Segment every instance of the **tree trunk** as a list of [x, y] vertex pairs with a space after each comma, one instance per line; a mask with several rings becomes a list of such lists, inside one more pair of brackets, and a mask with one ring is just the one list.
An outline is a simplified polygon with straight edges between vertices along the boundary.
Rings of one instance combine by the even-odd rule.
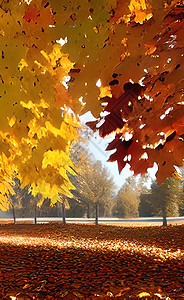
[[62, 216], [62, 207], [61, 202], [58, 201], [57, 204], [57, 216], [60, 217]]
[[35, 202], [34, 213], [34, 224], [37, 224], [37, 202], [35, 198]]
[[98, 218], [99, 210], [99, 206], [97, 202], [95, 205], [96, 214], [95, 215], [95, 225], [98, 225]]
[[65, 212], [65, 201], [63, 198], [62, 207], [62, 212], [63, 220], [63, 224], [66, 225], [66, 221]]
[[163, 226], [167, 226], [167, 222], [166, 213], [167, 212], [163, 211]]
[[15, 211], [14, 205], [12, 205], [12, 210], [14, 222], [14, 224], [16, 224], [16, 220]]
[[87, 218], [90, 218], [90, 204], [88, 202], [87, 209]]

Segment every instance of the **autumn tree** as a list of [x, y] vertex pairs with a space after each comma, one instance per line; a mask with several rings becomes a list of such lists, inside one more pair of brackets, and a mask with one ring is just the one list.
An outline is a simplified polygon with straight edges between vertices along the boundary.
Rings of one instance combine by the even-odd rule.
[[20, 182], [18, 178], [14, 177], [13, 182], [13, 187], [12, 185], [13, 191], [14, 192], [9, 194], [10, 210], [12, 210], [13, 213], [14, 223], [16, 222], [16, 212], [21, 209], [23, 208], [23, 199], [26, 193], [27, 196], [28, 194], [28, 188], [27, 186], [23, 189], [20, 188]]
[[36, 223], [37, 204], [39, 203], [39, 194], [34, 197], [33, 196], [30, 191], [30, 187], [28, 186], [23, 187], [25, 188], [21, 188], [21, 184], [19, 179], [16, 177], [14, 177], [11, 184], [12, 188], [12, 190], [8, 195], [9, 212], [10, 211], [12, 211], [14, 220], [14, 224], [16, 221], [16, 217], [25, 217], [29, 216], [30, 217], [34, 217], [35, 223]]
[[139, 216], [142, 217], [152, 217], [154, 215], [154, 211], [152, 203], [152, 199], [151, 190], [148, 190], [146, 193], [140, 194], [139, 212]]
[[[162, 205], [167, 206], [166, 211], [167, 209], [167, 215], [170, 216], [178, 216], [178, 215], [182, 216], [183, 214], [184, 201], [183, 192], [183, 180], [184, 176], [183, 169], [181, 167], [180, 172], [182, 178], [180, 181], [173, 178], [168, 178], [165, 183], [161, 186], [160, 186], [155, 182], [157, 181], [152, 181], [152, 182], [151, 186], [147, 188], [147, 189], [140, 193], [140, 197], [139, 212], [140, 217], [149, 217], [154, 216], [163, 215], [162, 210]], [[165, 191], [169, 195], [167, 198], [167, 203], [162, 201], [162, 198], [160, 198], [161, 194], [160, 195], [161, 187], [163, 190], [163, 186]], [[158, 193], [158, 197], [156, 196]]]
[[53, 205], [60, 200], [59, 193], [72, 198], [70, 190], [74, 188], [67, 177], [70, 173], [74, 174], [73, 164], [69, 157], [71, 142], [78, 139], [79, 115], [90, 110], [97, 120], [89, 125], [103, 137], [114, 132], [114, 139], [109, 143], [107, 150], [115, 150], [108, 160], [117, 161], [120, 173], [128, 161], [135, 174], [144, 173], [156, 162], [158, 166], [157, 179], [160, 185], [168, 176], [178, 176], [175, 167], [183, 164], [184, 107], [183, 102], [183, 79], [184, 69], [183, 43], [184, 21], [183, 17], [184, 9], [183, 1], [177, 0], [117, 0], [99, 1], [75, 0], [70, 1], [22, 0], [0, 1], [0, 4], [0, 115], [1, 119], [0, 130], [0, 182], [2, 187], [0, 197], [1, 207], [8, 209], [8, 196], [12, 179], [17, 175], [23, 188], [30, 184], [33, 196], [41, 193], [40, 205], [48, 197]]
[[182, 188], [181, 196], [179, 204], [179, 211], [181, 216], [184, 216], [184, 191]]
[[181, 177], [182, 175], [181, 184], [180, 194], [179, 207], [179, 211], [181, 216], [184, 216], [184, 167], [182, 167], [181, 169], [180, 167]]
[[116, 188], [113, 180], [108, 171], [102, 164], [100, 161], [96, 161], [92, 155], [89, 151], [88, 147], [83, 147], [85, 146], [79, 143], [74, 146], [72, 150], [72, 154], [71, 158], [75, 165], [77, 176], [70, 177], [71, 181], [76, 188], [73, 192], [74, 198], [70, 200], [71, 205], [76, 207], [77, 203], [74, 204], [74, 200], [78, 201], [79, 206], [83, 207], [82, 211], [87, 209], [87, 217], [90, 217], [90, 213], [92, 207], [93, 208], [93, 212], [91, 215], [94, 216], [94, 208], [95, 204], [98, 204], [99, 208], [99, 216], [110, 216], [113, 204], [115, 189]]
[[[161, 215], [163, 218], [163, 225], [167, 225], [167, 221], [166, 217], [177, 216], [179, 216], [179, 207], [181, 192], [181, 182], [177, 179], [173, 178], [167, 178], [161, 186], [159, 186], [155, 180], [152, 184], [150, 194], [147, 195], [147, 200], [149, 204], [150, 204], [152, 208], [152, 212], [157, 216]], [[144, 197], [146, 198], [146, 194]]]
[[1, 115], [0, 138], [0, 176], [4, 189], [1, 189], [1, 200], [2, 206], [7, 207], [8, 199], [8, 195], [12, 179], [16, 176], [20, 181], [23, 189], [26, 185], [30, 185], [34, 197], [41, 192], [42, 196], [41, 202], [48, 196], [53, 204], [59, 200], [58, 193], [62, 193], [68, 196], [72, 196], [68, 189], [73, 188], [68, 179], [68, 173], [73, 172], [72, 168], [72, 163], [69, 158], [69, 147], [73, 139], [77, 139], [78, 133], [77, 129], [79, 125], [74, 115], [70, 115], [67, 105], [66, 89], [62, 83], [73, 65], [68, 59], [68, 55], [64, 55], [61, 51], [61, 46], [56, 43], [52, 43], [52, 39], [49, 33], [51, 27], [54, 23], [53, 14], [50, 7], [41, 2], [36, 4], [40, 6], [37, 9], [33, 0], [30, 5], [23, 1], [4, 1], [0, 3], [0, 39], [1, 43], [0, 70], [0, 111]]
[[[183, 121], [184, 112], [183, 99], [183, 62], [184, 58], [183, 53], [183, 15], [184, 7], [182, 1], [145, 1], [133, 0], [131, 1], [119, 1], [109, 20], [113, 27], [113, 35], [109, 37], [105, 49], [109, 51], [110, 59], [110, 64], [115, 59], [113, 48], [116, 49], [116, 59], [119, 55], [119, 61], [113, 71], [110, 83], [110, 91], [100, 99], [104, 106], [105, 113], [96, 122], [88, 123], [94, 130], [98, 130], [102, 138], [114, 131], [115, 135], [114, 140], [109, 143], [107, 150], [116, 150], [110, 156], [109, 161], [118, 161], [119, 173], [123, 170], [127, 162], [131, 165], [131, 169], [136, 174], [143, 174], [156, 162], [158, 166], [157, 180], [160, 185], [168, 176], [178, 176], [175, 167], [183, 165], [183, 136], [184, 132]], [[102, 75], [102, 89], [106, 84], [106, 80]], [[121, 50], [116, 44], [121, 43]]]
[[39, 203], [39, 199], [38, 195], [35, 197], [31, 194], [29, 185], [27, 186], [22, 189], [21, 186], [20, 181], [16, 176], [13, 180], [12, 189], [13, 192], [9, 194], [9, 212], [13, 212], [14, 222], [17, 216], [18, 217], [30, 217], [35, 218], [41, 216], [57, 216], [58, 212], [58, 209], [55, 204], [55, 207], [51, 207], [50, 204], [50, 199], [44, 199], [44, 201], [42, 205], [42, 208], [40, 207], [37, 208], [37, 203]]
[[138, 182], [136, 182], [136, 178], [132, 176], [132, 177], [127, 178], [125, 182], [119, 191], [116, 198], [116, 204], [114, 208], [114, 213], [117, 217], [126, 218], [139, 217], [139, 211], [138, 211], [140, 199], [139, 198], [140, 190], [139, 192]]
[[13, 214], [14, 224], [16, 221], [16, 210], [22, 208], [22, 200], [26, 187], [23, 192], [20, 187], [20, 180], [19, 182], [18, 178], [15, 177], [11, 180], [11, 184], [10, 184], [6, 181], [0, 183], [1, 192], [0, 193], [0, 209], [3, 211], [8, 211]]
[[[35, 215], [35, 203], [37, 203], [37, 199], [34, 197], [29, 193], [25, 193], [22, 199], [21, 200], [20, 206], [15, 205], [17, 206], [15, 208], [15, 213], [16, 217], [21, 218], [33, 218]], [[50, 199], [46, 198], [41, 206], [42, 207], [36, 207], [36, 217], [62, 217], [62, 203], [58, 202], [53, 206], [51, 206]], [[12, 214], [12, 209], [10, 208], [9, 212], [11, 212]]]
[[[35, 200], [36, 200], [32, 195], [28, 194], [27, 196], [22, 199], [22, 206], [16, 210], [16, 213], [17, 217], [34, 217], [35, 211]], [[46, 198], [43, 203], [41, 207], [37, 207], [37, 211], [36, 213], [37, 217], [55, 217], [59, 216], [59, 210], [56, 204], [52, 208], [50, 205], [50, 199]]]

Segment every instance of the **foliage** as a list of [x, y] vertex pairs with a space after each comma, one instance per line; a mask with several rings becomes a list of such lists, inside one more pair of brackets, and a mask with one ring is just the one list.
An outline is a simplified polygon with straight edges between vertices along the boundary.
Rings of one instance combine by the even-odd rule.
[[[113, 27], [112, 35], [109, 36], [106, 49], [109, 51], [109, 60], [111, 65], [115, 53], [118, 60], [114, 66], [111, 79], [108, 84], [111, 86], [111, 93], [101, 98], [100, 101], [106, 105], [104, 109], [107, 113], [105, 117], [101, 117], [95, 122], [90, 125], [99, 127], [99, 131], [102, 138], [113, 132], [116, 134], [114, 140], [108, 145], [107, 150], [117, 150], [110, 156], [109, 161], [117, 161], [120, 173], [128, 161], [135, 174], [143, 174], [156, 162], [158, 166], [157, 180], [160, 185], [168, 176], [178, 176], [174, 166], [181, 166], [183, 163], [183, 136], [184, 132], [183, 119], [184, 112], [183, 99], [183, 62], [184, 58], [183, 51], [183, 14], [184, 10], [183, 1], [159, 1], [155, 0], [149, 1], [123, 1], [119, 0], [110, 20]], [[102, 85], [108, 83], [102, 76]]]
[[71, 218], [81, 218], [89, 215], [90, 213], [90, 206], [87, 202], [86, 204], [84, 199], [83, 201], [83, 199], [79, 201], [77, 197], [77, 196], [80, 197], [78, 193], [77, 195], [77, 192], [73, 192], [74, 194], [74, 198], [70, 199], [68, 199], [69, 204], [70, 208], [69, 210], [66, 210], [66, 217]]
[[[12, 183], [12, 193], [9, 193], [8, 197], [9, 213], [13, 214], [12, 213], [12, 209], [13, 209], [13, 213], [18, 217], [33, 217], [35, 212], [35, 206], [39, 201], [40, 194], [35, 197], [30, 193], [30, 189], [29, 186], [25, 186], [22, 190], [20, 180], [16, 177], [14, 177]], [[50, 207], [50, 199], [46, 198], [48, 199], [44, 199], [44, 200], [41, 211], [39, 208], [37, 211], [37, 215], [40, 216], [44, 213], [44, 216], [57, 216], [58, 214], [58, 208]]]
[[180, 168], [181, 175], [182, 177], [181, 184], [181, 188], [180, 192], [181, 191], [180, 195], [179, 206], [179, 211], [181, 216], [184, 216], [184, 167], [182, 168]]
[[[100, 162], [95, 161], [86, 144], [85, 146], [86, 141], [83, 138], [83, 143], [79, 142], [71, 147], [71, 155], [77, 174], [77, 176], [70, 177], [71, 182], [76, 185], [76, 190], [72, 190], [74, 197], [73, 199], [68, 198], [66, 199], [63, 195], [59, 195], [63, 203], [64, 200], [67, 217], [82, 217], [86, 214], [86, 210], [94, 208], [94, 204], [98, 202], [100, 209], [100, 216], [110, 216], [113, 205], [115, 187], [114, 183], [107, 170]], [[13, 189], [14, 195], [10, 194], [9, 205], [10, 203], [10, 210], [13, 206], [16, 212], [16, 217], [33, 217], [35, 210], [35, 204], [39, 202], [38, 194], [35, 198], [30, 192], [29, 186], [27, 186], [22, 190], [19, 179], [15, 177], [13, 181], [14, 183]], [[45, 198], [42, 204], [42, 207], [37, 208], [37, 217], [44, 216], [56, 216], [58, 217], [62, 215], [61, 207], [59, 202], [51, 207], [50, 206], [50, 199]]]
[[159, 186], [155, 183], [152, 184], [152, 195], [154, 200], [153, 203], [155, 210], [156, 213], [162, 212], [162, 215], [165, 211], [166, 212], [166, 216], [178, 216], [179, 212], [179, 206], [178, 206], [180, 191], [181, 186], [180, 185], [180, 181], [178, 181], [178, 179], [171, 178], [167, 178], [164, 183], [160, 186]]
[[123, 185], [119, 191], [116, 197], [116, 204], [114, 207], [113, 212], [114, 210], [114, 215], [118, 217], [124, 218], [139, 217], [139, 211], [138, 211], [140, 199], [139, 198], [139, 189], [138, 184], [135, 177], [129, 177]]
[[[13, 182], [12, 180], [8, 182], [3, 178], [2, 183], [0, 180], [0, 209], [3, 211], [7, 211], [11, 206], [12, 201], [11, 200], [10, 195], [14, 196], [14, 191], [12, 186]], [[11, 181], [11, 185], [10, 183]]]
[[63, 299], [139, 299], [183, 299], [183, 279], [184, 273], [183, 262], [184, 246], [183, 241], [184, 225], [163, 227], [158, 226], [142, 227], [96, 226], [82, 224], [78, 225], [71, 224], [66, 226], [57, 223], [17, 226], [9, 225], [0, 226], [0, 266], [0, 289], [1, 299], [42, 299], [46, 300]]
[[13, 215], [14, 221], [14, 225], [16, 222], [16, 213], [15, 211], [18, 207], [18, 209], [22, 208], [22, 197], [23, 199], [25, 192], [27, 195], [27, 187], [26, 187], [22, 190], [20, 187], [20, 182], [16, 176], [13, 180], [13, 194], [9, 193], [8, 198], [9, 202], [8, 202], [10, 210], [11, 210]]
[[[2, 197], [2, 201], [0, 203], [0, 209], [4, 210], [13, 209], [11, 208], [18, 209], [19, 209], [23, 207], [24, 199], [27, 198], [26, 200], [31, 197], [32, 197], [29, 193], [29, 187], [27, 186], [22, 189], [21, 190], [20, 181], [17, 177], [14, 177], [11, 181], [11, 185], [9, 185], [6, 181], [2, 182], [1, 187], [6, 183], [5, 189], [1, 188], [1, 193], [3, 194], [5, 193], [4, 197]], [[6, 205], [6, 206], [3, 205], [7, 204]]]
[[[13, 207], [16, 216], [21, 218], [32, 217], [35, 215], [35, 207], [39, 201], [40, 195], [38, 194], [35, 198], [30, 192], [29, 186], [27, 186], [22, 189], [21, 186], [19, 179], [15, 177], [13, 180], [14, 181], [13, 192], [14, 190], [14, 195], [10, 194], [9, 205], [10, 203], [10, 211], [11, 213]], [[36, 213], [37, 217], [58, 217], [62, 215], [60, 204], [62, 203], [58, 202], [54, 205], [50, 206], [50, 199], [46, 198], [43, 202], [41, 207], [37, 207], [36, 209]], [[66, 204], [66, 208], [68, 208], [67, 203]]]
[[[28, 194], [26, 194], [25, 197], [23, 197], [22, 201], [21, 206], [15, 208], [16, 216], [16, 217], [23, 218], [33, 218], [35, 215], [35, 205], [36, 205], [38, 201], [37, 197], [33, 197], [32, 195]], [[41, 207], [37, 207], [36, 212], [36, 216], [39, 217], [56, 217], [60, 216], [60, 210], [58, 206], [58, 204], [54, 206], [51, 207], [50, 204], [50, 199], [46, 198], [48, 199], [45, 199]]]
[[[67, 108], [67, 100], [66, 91], [62, 83], [69, 71], [73, 65], [69, 60], [67, 55], [64, 55], [61, 51], [61, 46], [56, 43], [52, 43], [49, 26], [55, 24], [49, 7], [40, 6], [39, 17], [38, 21], [28, 19], [28, 10], [32, 9], [32, 13], [38, 13], [32, 2], [29, 7], [26, 3], [14, 0], [10, 2], [4, 1], [0, 3], [0, 32], [1, 52], [0, 63], [1, 67], [0, 74], [0, 107], [1, 115], [0, 138], [0, 172], [1, 182], [5, 180], [7, 189], [1, 189], [2, 198], [7, 195], [10, 188], [11, 180], [15, 175], [20, 179], [22, 188], [29, 184], [33, 195], [35, 196], [41, 192], [43, 197], [40, 203], [48, 196], [53, 204], [58, 200], [58, 192], [62, 193], [68, 196], [72, 196], [68, 189], [73, 188], [68, 179], [68, 173], [73, 173], [72, 167], [72, 163], [69, 158], [69, 147], [73, 139], [77, 138], [77, 128], [80, 126], [74, 116], [70, 114]], [[4, 206], [8, 201], [4, 199]], [[63, 110], [59, 109], [63, 106]]]
[[151, 188], [146, 194], [142, 194], [140, 197], [140, 204], [139, 208], [140, 216], [168, 216], [166, 217], [179, 216], [180, 214], [180, 206], [181, 208], [183, 202], [182, 199], [182, 188], [181, 181], [175, 178], [170, 178], [166, 179], [162, 185], [160, 186], [155, 182], [152, 183]]
[[93, 157], [88, 148], [79, 143], [77, 143], [71, 150], [71, 158], [74, 163], [77, 175], [78, 176], [70, 176], [70, 180], [76, 188], [73, 192], [74, 198], [77, 202], [78, 201], [80, 206], [89, 208], [88, 206], [94, 207], [95, 202], [99, 204], [99, 212], [100, 216], [110, 216], [113, 204], [115, 189], [116, 188], [114, 183], [112, 177], [110, 177], [109, 171], [104, 167], [100, 161], [96, 161]]
[[152, 203], [152, 196], [150, 192], [148, 191], [149, 192], [140, 195], [139, 212], [139, 216], [142, 217], [152, 217], [154, 215], [154, 211]]
[[[102, 137], [115, 131], [115, 139], [108, 145], [107, 150], [116, 149], [115, 153], [110, 156], [110, 161], [117, 160], [120, 172], [128, 161], [136, 174], [143, 173], [157, 161], [158, 166], [157, 179], [160, 184], [169, 176], [177, 174], [174, 166], [181, 166], [183, 162], [184, 109], [183, 102], [183, 27], [183, 1], [143, 0], [104, 0], [100, 2], [96, 0], [49, 1], [41, 0], [13, 0], [0, 2], [0, 42], [1, 46], [0, 65], [0, 112], [1, 116], [0, 135], [0, 182], [1, 186], [0, 205], [4, 210], [8, 208], [8, 196], [12, 179], [15, 175], [20, 179], [22, 188], [30, 184], [33, 195], [42, 194], [41, 205], [44, 198], [50, 198], [53, 205], [59, 200], [58, 193], [73, 197], [70, 191], [73, 187], [68, 178], [68, 173], [74, 173], [69, 150], [72, 140], [78, 139], [78, 115], [90, 110], [97, 119], [96, 123], [91, 125], [98, 128]], [[103, 124], [97, 123], [102, 119], [101, 111], [107, 112]]]

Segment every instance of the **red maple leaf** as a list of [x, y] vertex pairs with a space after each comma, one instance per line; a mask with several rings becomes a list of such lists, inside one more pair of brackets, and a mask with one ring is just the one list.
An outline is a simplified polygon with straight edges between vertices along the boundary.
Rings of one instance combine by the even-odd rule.
[[37, 7], [32, 3], [28, 6], [28, 7], [26, 12], [23, 18], [28, 22], [30, 23], [31, 21], [34, 22], [36, 21], [39, 15], [39, 11]]

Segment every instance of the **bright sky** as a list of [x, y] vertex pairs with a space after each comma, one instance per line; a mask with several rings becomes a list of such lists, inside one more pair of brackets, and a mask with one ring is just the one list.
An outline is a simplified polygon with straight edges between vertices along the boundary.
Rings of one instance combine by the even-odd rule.
[[[111, 153], [115, 152], [113, 151], [105, 151], [106, 147], [107, 147], [109, 138], [108, 137], [104, 139], [99, 137], [97, 134], [93, 134], [95, 135], [90, 139], [89, 147], [96, 160], [100, 160], [104, 166], [108, 168], [114, 179], [114, 181], [118, 188], [122, 186], [125, 181], [125, 179], [133, 175], [133, 173], [130, 169], [129, 165], [127, 164], [125, 168], [122, 170], [121, 174], [119, 174], [117, 162], [107, 162], [108, 159]], [[84, 124], [88, 121], [92, 121], [95, 120], [91, 113], [89, 112], [80, 117], [81, 122]], [[157, 166], [155, 166], [155, 167], [149, 170], [149, 173], [152, 178], [155, 178], [154, 174], [155, 174], [157, 170]]]

